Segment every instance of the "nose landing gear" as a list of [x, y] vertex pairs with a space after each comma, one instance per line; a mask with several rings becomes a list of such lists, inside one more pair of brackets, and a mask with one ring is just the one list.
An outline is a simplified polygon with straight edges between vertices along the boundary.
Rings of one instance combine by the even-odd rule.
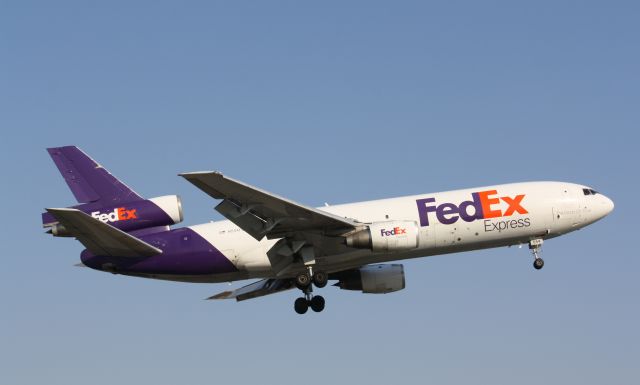
[[529, 249], [531, 250], [534, 257], [533, 267], [537, 270], [541, 270], [544, 265], [544, 260], [539, 256], [543, 242], [543, 239], [539, 238], [538, 239], [534, 239], [529, 241]]
[[543, 259], [538, 257], [534, 260], [533, 265], [536, 270], [541, 270], [544, 265], [544, 261]]
[[295, 281], [296, 286], [304, 293], [304, 297], [297, 298], [294, 303], [294, 310], [299, 314], [305, 314], [308, 310], [309, 306], [314, 312], [321, 312], [325, 307], [325, 300], [321, 295], [313, 296], [313, 285], [319, 288], [325, 287], [328, 281], [328, 275], [323, 272], [315, 272], [314, 274], [310, 266], [308, 272], [301, 273], [296, 276]]

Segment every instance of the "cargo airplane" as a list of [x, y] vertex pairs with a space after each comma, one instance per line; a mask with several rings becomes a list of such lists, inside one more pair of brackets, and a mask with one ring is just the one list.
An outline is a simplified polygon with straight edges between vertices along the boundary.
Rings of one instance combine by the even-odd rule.
[[526, 244], [532, 251], [534, 269], [541, 269], [544, 264], [540, 251], [543, 241], [580, 229], [597, 221], [611, 212], [614, 206], [610, 199], [587, 186], [562, 182], [531, 182], [507, 184], [315, 208], [300, 204], [228, 177], [218, 172], [189, 172], [180, 175], [220, 203], [214, 208], [228, 220], [177, 228], [169, 228], [183, 220], [181, 201], [176, 195], [145, 199], [121, 182], [77, 147], [68, 146], [47, 149], [79, 204], [68, 208], [50, 208], [42, 215], [43, 225], [55, 237], [74, 237], [87, 248], [80, 255], [83, 265], [101, 271], [131, 276], [186, 282], [214, 283], [253, 279], [257, 281], [235, 290], [223, 292], [208, 298], [246, 300], [296, 288], [303, 293], [294, 303], [296, 313], [305, 314], [309, 308], [318, 313], [326, 307], [324, 298], [313, 293], [314, 288], [324, 288], [331, 279], [340, 289], [361, 291], [365, 293], [387, 293], [405, 289], [404, 265], [389, 262], [406, 259], [497, 247]]

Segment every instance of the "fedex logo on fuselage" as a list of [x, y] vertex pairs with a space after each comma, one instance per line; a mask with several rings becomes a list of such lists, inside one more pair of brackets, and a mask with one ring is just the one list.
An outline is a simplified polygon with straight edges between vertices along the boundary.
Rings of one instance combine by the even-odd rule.
[[[429, 213], [434, 213], [437, 220], [443, 224], [452, 224], [457, 222], [460, 218], [466, 222], [470, 222], [481, 219], [504, 217], [510, 216], [516, 213], [521, 214], [528, 214], [528, 212], [521, 204], [526, 194], [516, 195], [515, 197], [503, 196], [499, 197], [496, 189], [477, 192], [472, 193], [472, 200], [468, 201], [464, 201], [457, 205], [453, 203], [444, 203], [437, 205], [435, 198], [416, 199], [421, 227], [429, 226]], [[506, 203], [507, 207], [503, 212], [501, 209], [501, 202]]]
[[382, 237], [387, 236], [392, 236], [397, 235], [406, 234], [406, 228], [394, 227], [396, 228], [394, 228], [390, 230], [382, 229], [380, 230], [381, 234]]
[[124, 220], [138, 219], [136, 209], [127, 210], [124, 206], [119, 208], [115, 208], [112, 212], [106, 213], [102, 213], [99, 211], [92, 212], [91, 215], [94, 218], [106, 223], [110, 222], [114, 222]]

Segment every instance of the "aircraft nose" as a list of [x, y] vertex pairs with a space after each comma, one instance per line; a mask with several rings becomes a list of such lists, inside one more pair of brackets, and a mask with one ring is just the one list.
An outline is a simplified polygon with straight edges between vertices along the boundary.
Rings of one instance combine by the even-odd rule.
[[606, 196], [599, 194], [599, 197], [597, 205], [598, 206], [594, 209], [597, 211], [599, 217], [602, 218], [608, 215], [614, 208], [614, 204], [612, 200]]
[[613, 201], [609, 198], [603, 195], [602, 197], [604, 201], [603, 203], [605, 210], [605, 215], [608, 215], [612, 210], [613, 212], [614, 206], [615, 206]]

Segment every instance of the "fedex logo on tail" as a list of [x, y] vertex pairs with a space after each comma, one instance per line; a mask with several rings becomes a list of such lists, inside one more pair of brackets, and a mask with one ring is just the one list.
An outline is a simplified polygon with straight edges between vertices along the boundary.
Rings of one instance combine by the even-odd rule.
[[[472, 193], [472, 200], [462, 202], [458, 205], [451, 203], [436, 204], [436, 198], [428, 198], [416, 200], [421, 227], [429, 226], [429, 213], [434, 213], [437, 220], [443, 224], [451, 224], [456, 223], [460, 218], [466, 222], [470, 222], [481, 219], [486, 219], [511, 216], [516, 213], [521, 214], [528, 214], [528, 211], [521, 205], [526, 194], [516, 195], [515, 197], [503, 196], [498, 196], [497, 190], [489, 190], [485, 191], [477, 192]], [[502, 210], [505, 203], [507, 208]]]
[[123, 207], [115, 208], [112, 212], [106, 213], [102, 213], [98, 211], [92, 212], [91, 215], [94, 218], [106, 223], [111, 222], [115, 222], [125, 220], [137, 219], [138, 217], [135, 209], [128, 210]]

